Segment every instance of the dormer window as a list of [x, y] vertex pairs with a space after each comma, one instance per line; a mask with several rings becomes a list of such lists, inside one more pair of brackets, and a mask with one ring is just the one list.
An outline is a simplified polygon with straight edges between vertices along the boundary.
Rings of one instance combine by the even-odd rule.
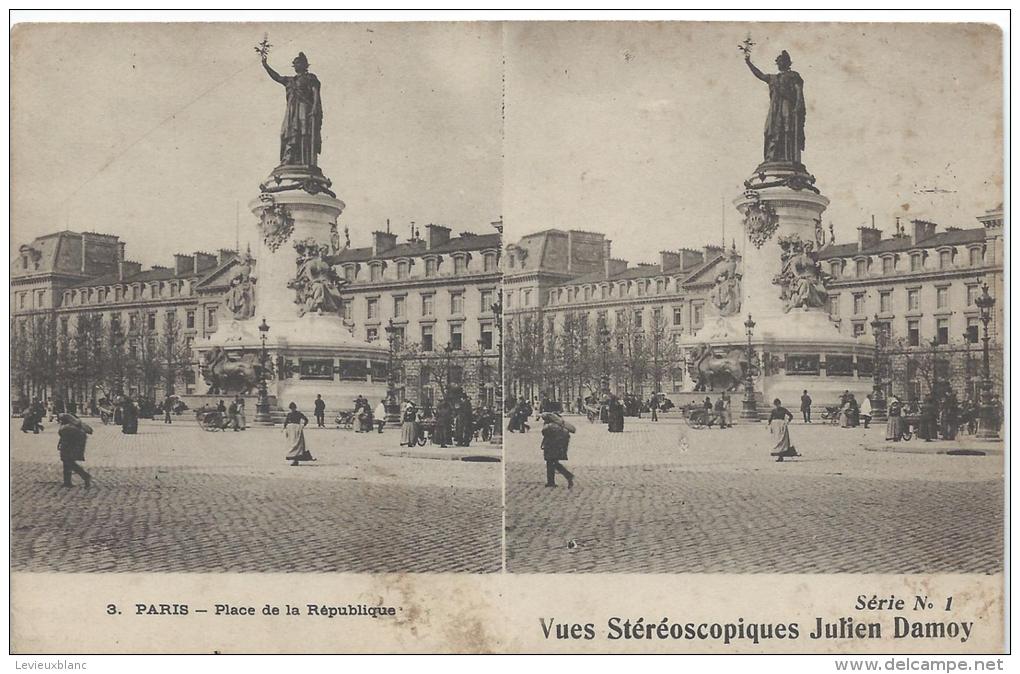
[[953, 251], [947, 249], [939, 252], [939, 265], [940, 269], [949, 269], [952, 265]]
[[836, 260], [830, 263], [830, 275], [835, 278], [839, 278], [842, 273], [842, 261]]
[[454, 274], [460, 275], [466, 273], [467, 269], [467, 258], [462, 255], [458, 255], [454, 257]]
[[496, 271], [497, 267], [497, 260], [496, 253], [485, 253], [483, 259], [483, 268], [485, 272], [491, 272]]
[[867, 260], [863, 259], [856, 260], [856, 277], [860, 278], [864, 277], [867, 273]]
[[408, 277], [409, 271], [409, 262], [406, 260], [401, 260], [397, 262], [397, 279], [404, 279]]
[[911, 262], [911, 271], [918, 271], [923, 270], [923, 255], [920, 253], [915, 253], [910, 256]]
[[983, 250], [979, 247], [974, 247], [969, 249], [969, 261], [970, 265], [975, 267], [983, 265]]
[[891, 256], [887, 256], [882, 258], [882, 268], [883, 274], [889, 275], [895, 273], [895, 258]]
[[383, 266], [379, 263], [374, 263], [370, 265], [370, 282], [378, 282], [382, 280], [383, 270]]
[[346, 281], [350, 282], [354, 282], [356, 279], [356, 269], [355, 265], [345, 265], [344, 268], [344, 277]]
[[438, 268], [438, 262], [436, 258], [429, 258], [425, 260], [425, 277], [432, 277], [436, 276]]

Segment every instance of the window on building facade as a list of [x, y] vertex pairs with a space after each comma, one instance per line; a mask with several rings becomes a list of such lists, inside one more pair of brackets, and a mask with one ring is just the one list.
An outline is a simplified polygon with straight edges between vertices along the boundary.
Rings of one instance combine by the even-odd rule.
[[586, 286], [584, 288], [584, 300], [588, 302], [591, 298], [591, 291], [590, 287]]
[[854, 338], [859, 337], [865, 334], [865, 324], [861, 322], [854, 322], [852, 328], [852, 333]]
[[147, 330], [155, 330], [157, 322], [157, 317], [155, 312], [153, 312], [148, 314], [147, 319]]
[[610, 290], [609, 286], [605, 285], [604, 285], [602, 286], [601, 287], [601, 299], [607, 299], [609, 296], [609, 290]]
[[437, 271], [437, 260], [434, 258], [430, 258], [425, 260], [425, 277], [432, 277], [436, 275]]
[[700, 302], [691, 302], [691, 328], [694, 330], [701, 328], [703, 324], [703, 304]]
[[492, 311], [493, 297], [493, 290], [480, 290], [480, 311], [483, 313], [488, 313]]
[[895, 271], [895, 260], [892, 256], [882, 258], [882, 264], [883, 274], [893, 274]]
[[567, 299], [568, 303], [572, 302], [574, 297], [574, 293], [573, 288], [568, 288], [567, 291]]
[[379, 318], [378, 305], [378, 298], [367, 298], [366, 303], [366, 316], [367, 320], [376, 320]]
[[644, 293], [645, 287], [645, 283], [641, 281], [640, 281], [636, 283], [637, 289], [637, 294], [638, 296], [642, 296], [646, 293]]
[[842, 267], [842, 263], [839, 261], [834, 261], [830, 263], [830, 275], [835, 278], [839, 278], [841, 274]]
[[891, 291], [881, 291], [879, 295], [880, 301], [880, 313], [889, 313], [891, 310]]
[[483, 258], [483, 271], [488, 272], [496, 271], [497, 266], [496, 263], [496, 253], [486, 253]]
[[433, 341], [434, 336], [433, 333], [433, 325], [423, 325], [421, 328], [421, 345], [422, 351], [429, 352], [433, 351], [434, 346]]
[[919, 311], [920, 290], [918, 289], [907, 289], [907, 307], [908, 311]]
[[948, 287], [937, 287], [936, 292], [937, 308], [942, 309], [947, 308], [949, 303], [949, 291]]
[[187, 310], [186, 315], [186, 327], [189, 329], [195, 329], [195, 310]]
[[450, 293], [450, 310], [452, 315], [464, 315], [464, 293], [459, 291]]
[[217, 307], [214, 305], [208, 305], [206, 309], [206, 330], [214, 330], [216, 326], [216, 321]]
[[138, 328], [138, 314], [132, 311], [129, 315], [129, 324], [128, 322], [129, 331], [136, 331]]
[[861, 293], [856, 293], [858, 294], [854, 294], [853, 304], [854, 310], [854, 315], [862, 315], [866, 313], [865, 304], [865, 294]]
[[402, 260], [397, 262], [397, 279], [403, 279], [407, 278], [409, 266], [407, 260]]
[[370, 282], [379, 282], [382, 278], [382, 266], [379, 264], [372, 264], [370, 267]]
[[353, 319], [353, 299], [347, 299], [345, 300], [341, 300], [341, 314], [345, 320], [349, 321]]
[[514, 306], [514, 291], [505, 291], [505, 300], [504, 304], [505, 304], [507, 308], [512, 309]]
[[405, 340], [405, 328], [402, 326], [395, 326], [392, 333], [393, 337], [394, 348], [400, 348], [403, 344]]
[[463, 324], [450, 324], [450, 343], [452, 350], [459, 351], [463, 349]]
[[69, 324], [68, 317], [61, 317], [60, 322], [60, 331], [62, 335], [66, 336], [68, 333], [68, 326]]
[[635, 329], [641, 329], [643, 321], [643, 312], [640, 310], [634, 310], [633, 315], [633, 325]]
[[952, 251], [944, 250], [939, 252], [939, 261], [940, 269], [949, 269], [952, 264]]
[[423, 317], [430, 317], [434, 315], [434, 295], [428, 294], [422, 296], [422, 308], [421, 312]]
[[918, 271], [923, 269], [923, 257], [921, 253], [916, 253], [911, 255], [911, 271]]
[[348, 265], [344, 267], [344, 277], [346, 281], [350, 282], [354, 282], [356, 274], [355, 275], [356, 267], [353, 265]]
[[493, 350], [493, 325], [490, 323], [483, 323], [480, 325], [481, 343], [481, 348], [486, 351]]
[[454, 273], [458, 275], [465, 273], [467, 268], [467, 261], [465, 256], [459, 255], [454, 258]]
[[683, 312], [682, 307], [673, 307], [673, 326], [682, 326], [682, 318]]
[[839, 317], [840, 313], [840, 308], [839, 295], [831, 295], [829, 298], [829, 312], [831, 317]]
[[527, 307], [531, 306], [531, 290], [526, 289], [522, 291], [522, 307]]
[[370, 342], [374, 342], [378, 340], [378, 327], [367, 327], [366, 330], [366, 341]]
[[403, 296], [395, 296], [393, 299], [393, 314], [395, 318], [404, 318], [406, 313], [405, 306], [406, 298]]
[[908, 345], [916, 347], [920, 345], [920, 321], [915, 319], [913, 320], [908, 320], [907, 325], [907, 337]]
[[27, 292], [23, 292], [19, 294], [19, 309], [25, 309], [27, 302]]
[[967, 318], [966, 339], [968, 343], [975, 344], [979, 342], [979, 319], [975, 318]]
[[949, 340], [949, 318], [939, 318], [936, 323], [936, 333], [938, 344], [943, 345], [948, 344]]
[[658, 307], [653, 309], [652, 316], [652, 326], [657, 329], [663, 325], [662, 320], [662, 309]]
[[981, 248], [976, 247], [969, 249], [969, 260], [970, 266], [981, 266], [983, 263], [983, 253]]
[[967, 288], [967, 306], [976, 306], [975, 302], [977, 298], [981, 295], [981, 291], [978, 285], [968, 285]]
[[656, 279], [656, 294], [662, 294], [665, 289], [665, 281], [662, 279]]
[[865, 277], [867, 270], [867, 260], [856, 260], [856, 277]]

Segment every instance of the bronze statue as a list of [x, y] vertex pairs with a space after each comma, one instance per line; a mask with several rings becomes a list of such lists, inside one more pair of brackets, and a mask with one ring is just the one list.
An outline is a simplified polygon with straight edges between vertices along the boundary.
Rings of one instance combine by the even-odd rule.
[[321, 152], [321, 137], [322, 111], [320, 93], [320, 83], [316, 76], [308, 71], [308, 60], [302, 51], [291, 63], [297, 75], [291, 76], [282, 76], [267, 64], [267, 49], [260, 53], [263, 67], [272, 79], [286, 87], [286, 111], [281, 130], [280, 165], [317, 167], [317, 157]]
[[736, 391], [744, 380], [747, 366], [747, 355], [745, 350], [739, 347], [728, 347], [726, 354], [718, 353], [706, 343], [695, 346], [689, 354], [688, 365], [688, 372], [696, 383], [694, 391], [718, 390], [727, 391]]
[[764, 73], [751, 63], [749, 50], [744, 52], [745, 62], [753, 75], [769, 85], [770, 103], [764, 131], [764, 162], [785, 162], [801, 164], [801, 154], [805, 146], [804, 124], [806, 108], [804, 100], [802, 77], [795, 71], [791, 70], [792, 60], [785, 50], [775, 59], [780, 72], [773, 74]]
[[217, 346], [204, 353], [201, 365], [201, 373], [209, 387], [207, 394], [250, 393], [259, 382], [260, 367], [256, 354], [246, 354], [238, 361], [231, 361], [226, 351]]

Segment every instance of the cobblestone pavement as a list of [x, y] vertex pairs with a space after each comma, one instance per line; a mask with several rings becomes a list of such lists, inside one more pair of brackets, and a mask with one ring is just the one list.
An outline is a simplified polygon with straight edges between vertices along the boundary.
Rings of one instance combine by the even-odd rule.
[[1003, 457], [912, 454], [866, 451], [866, 447], [884, 443], [884, 429], [847, 429], [801, 425], [791, 427], [792, 440], [805, 457], [777, 464], [769, 455], [768, 432], [764, 424], [724, 430], [693, 430], [680, 423], [627, 420], [626, 432], [617, 436], [580, 418], [567, 466], [578, 475], [575, 488], [545, 488], [539, 433], [506, 434], [507, 567], [510, 572], [915, 573], [957, 572], [998, 573], [1003, 567]]
[[381, 457], [378, 452], [398, 444], [398, 433], [369, 434], [311, 429], [305, 434], [316, 462], [290, 468], [280, 429], [253, 428], [241, 433], [207, 433], [183, 417], [173, 426], [143, 420], [138, 435], [128, 437], [98, 423], [87, 447], [85, 467], [96, 477], [92, 490], [83, 490], [76, 475], [74, 489], [62, 489], [54, 424], [38, 436], [11, 430], [11, 569], [16, 571], [109, 572], [495, 572], [501, 569], [501, 464]]

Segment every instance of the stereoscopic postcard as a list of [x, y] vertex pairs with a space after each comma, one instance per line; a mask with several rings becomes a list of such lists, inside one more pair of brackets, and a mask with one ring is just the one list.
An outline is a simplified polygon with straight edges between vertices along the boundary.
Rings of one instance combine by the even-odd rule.
[[997, 24], [566, 21], [183, 23], [58, 23], [16, 23], [11, 32], [10, 500], [11, 653], [25, 655], [109, 653], [678, 653], [1003, 654], [1006, 650], [1006, 237], [1003, 32]]

